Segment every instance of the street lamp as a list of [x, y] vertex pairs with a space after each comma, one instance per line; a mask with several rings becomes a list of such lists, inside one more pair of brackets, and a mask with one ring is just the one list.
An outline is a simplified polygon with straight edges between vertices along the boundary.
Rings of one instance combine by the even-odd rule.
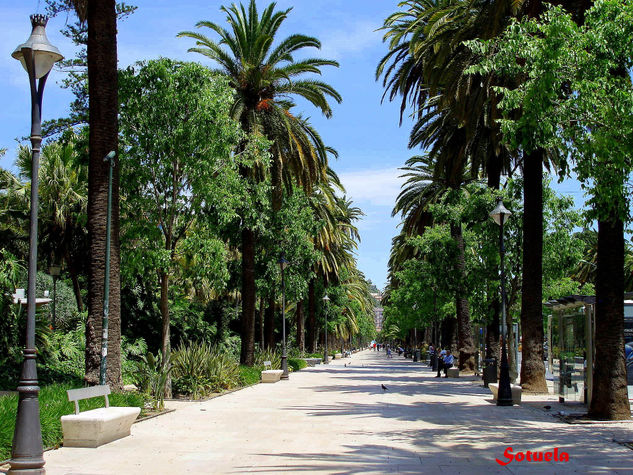
[[280, 266], [281, 271], [282, 291], [282, 340], [283, 344], [282, 349], [281, 366], [282, 372], [281, 379], [287, 380], [289, 378], [287, 360], [286, 330], [285, 305], [285, 276], [284, 272], [289, 263], [286, 259], [284, 255], [282, 255], [278, 262]]
[[502, 329], [502, 351], [497, 406], [513, 406], [506, 343], [507, 318], [506, 317], [506, 298], [505, 281], [504, 258], [505, 253], [504, 242], [504, 224], [507, 219], [512, 213], [506, 209], [501, 200], [499, 200], [497, 205], [494, 210], [490, 213], [490, 217], [500, 226], [499, 242], [500, 256], [500, 272], [501, 294], [501, 305], [503, 326]]
[[58, 49], [49, 42], [45, 32], [48, 19], [45, 15], [31, 15], [32, 32], [27, 41], [16, 48], [11, 57], [20, 61], [28, 74], [31, 94], [31, 134], [30, 138], [32, 149], [29, 251], [27, 301], [26, 342], [20, 380], [17, 388], [19, 399], [13, 442], [10, 474], [27, 473], [45, 473], [38, 398], [39, 390], [36, 365], [35, 332], [35, 320], [36, 306], [35, 289], [37, 269], [38, 199], [38, 176], [41, 141], [41, 109], [43, 92], [46, 80], [54, 63], [64, 59]]
[[328, 351], [328, 338], [327, 340], [328, 332], [327, 317], [328, 309], [328, 305], [330, 300], [327, 294], [323, 297], [324, 306], [325, 326], [325, 344], [324, 359], [323, 357], [324, 364], [328, 364], [329, 362]]
[[59, 276], [61, 272], [61, 267], [57, 265], [53, 265], [49, 267], [49, 273], [53, 279], [53, 301], [52, 324], [52, 328], [55, 329], [56, 327], [56, 283]]

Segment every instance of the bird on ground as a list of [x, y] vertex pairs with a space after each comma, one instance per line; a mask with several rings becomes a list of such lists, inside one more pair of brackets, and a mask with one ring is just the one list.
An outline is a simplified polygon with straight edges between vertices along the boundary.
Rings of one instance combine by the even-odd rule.
[[344, 364], [344, 367], [347, 367], [347, 364]]
[[551, 408], [551, 406], [550, 405], [546, 405], [545, 407], [544, 405], [544, 409], [549, 411]]
[[389, 389], [383, 384], [381, 384], [381, 385], [383, 392], [387, 391]]

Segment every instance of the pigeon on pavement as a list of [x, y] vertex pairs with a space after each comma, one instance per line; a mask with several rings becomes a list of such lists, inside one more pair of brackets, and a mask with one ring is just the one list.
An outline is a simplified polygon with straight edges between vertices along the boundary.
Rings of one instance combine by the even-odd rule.
[[383, 384], [381, 384], [381, 385], [383, 392], [387, 391], [389, 389]]

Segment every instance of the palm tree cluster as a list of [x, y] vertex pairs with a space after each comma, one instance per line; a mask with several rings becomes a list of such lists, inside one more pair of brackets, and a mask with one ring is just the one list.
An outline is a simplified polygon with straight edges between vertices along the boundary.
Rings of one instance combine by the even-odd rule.
[[[247, 7], [241, 4], [220, 8], [225, 13], [228, 27], [209, 21], [199, 21], [195, 27], [208, 29], [217, 36], [216, 40], [197, 31], [182, 32], [178, 36], [194, 39], [197, 45], [188, 51], [203, 55], [218, 66], [217, 72], [226, 77], [236, 93], [232, 113], [246, 134], [262, 134], [272, 142], [270, 150], [272, 159], [269, 167], [258, 166], [241, 170], [242, 175], [255, 183], [270, 178], [272, 208], [274, 213], [272, 226], [277, 229], [284, 224], [277, 222], [276, 214], [280, 209], [285, 195], [291, 193], [294, 186], [300, 187], [310, 196], [315, 215], [323, 220], [324, 226], [315, 239], [315, 246], [323, 255], [314, 270], [316, 275], [310, 285], [308, 311], [309, 349], [314, 347], [315, 315], [314, 280], [320, 279], [327, 285], [330, 281], [338, 283], [341, 269], [348, 268], [352, 270], [351, 275], [358, 276], [353, 255], [359, 236], [353, 223], [360, 217], [360, 210], [352, 206], [348, 200], [335, 196], [336, 189], [344, 191], [336, 175], [328, 166], [328, 155], [336, 156], [336, 152], [325, 145], [319, 134], [301, 114], [294, 113], [296, 96], [304, 99], [329, 118], [332, 114], [329, 98], [339, 103], [342, 99], [338, 92], [326, 82], [305, 77], [311, 74], [321, 75], [321, 69], [326, 66], [339, 67], [336, 61], [318, 58], [295, 60], [296, 54], [307, 48], [320, 48], [321, 44], [317, 38], [295, 33], [275, 43], [277, 31], [292, 9], [275, 11], [276, 4], [272, 3], [259, 14], [255, 0], [251, 0]], [[241, 363], [252, 365], [254, 356], [256, 295], [255, 250], [258, 238], [257, 231], [246, 225], [242, 230], [241, 250], [242, 260], [242, 334]]]
[[[527, 136], [516, 144], [504, 139], [499, 118], [510, 118], [501, 111], [502, 89], [512, 90], [525, 79], [520, 76], [503, 75], [494, 69], [476, 68], [482, 59], [482, 52], [468, 46], [474, 41], [494, 43], [514, 19], [538, 18], [546, 9], [541, 1], [403, 0], [398, 5], [398, 10], [385, 20], [383, 29], [388, 51], [377, 67], [376, 76], [384, 86], [384, 99], [400, 101], [400, 122], [407, 111], [414, 120], [409, 141], [409, 148], [421, 148], [424, 154], [409, 159], [403, 171], [407, 180], [397, 200], [393, 214], [402, 216], [401, 233], [393, 239], [387, 295], [399, 286], [397, 274], [408, 261], [421, 258], [416, 247], [410, 244], [410, 238], [422, 234], [434, 225], [447, 225], [459, 251], [454, 270], [463, 275], [463, 250], [462, 223], [453, 215], [438, 223], [430, 211], [436, 203], [446, 201], [451, 193], [459, 193], [470, 180], [486, 181], [488, 187], [497, 191], [502, 185], [501, 177], [521, 176], [523, 204], [522, 241], [521, 315], [522, 349], [521, 384], [526, 391], [547, 392], [543, 356], [543, 169], [558, 168], [564, 174], [565, 160], [557, 149], [544, 149]], [[458, 285], [454, 294], [460, 369], [472, 369], [472, 339], [468, 299]], [[493, 313], [488, 322], [488, 357], [498, 355], [499, 301], [493, 297], [489, 303]], [[587, 2], [557, 2], [570, 12], [575, 22], [581, 24], [591, 4]], [[604, 244], [610, 239], [611, 248], [620, 248], [621, 227], [599, 224]], [[622, 266], [610, 267], [612, 281], [622, 275]], [[603, 417], [619, 417], [606, 408], [592, 413]], [[610, 276], [603, 272], [604, 286]], [[586, 280], [587, 268], [579, 271]], [[605, 252], [604, 267], [608, 265]]]

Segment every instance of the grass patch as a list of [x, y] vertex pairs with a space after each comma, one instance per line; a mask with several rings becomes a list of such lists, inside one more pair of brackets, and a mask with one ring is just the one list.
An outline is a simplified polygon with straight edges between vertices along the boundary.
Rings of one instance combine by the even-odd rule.
[[261, 378], [261, 374], [262, 368], [257, 366], [251, 367], [244, 365], [240, 365], [240, 375], [241, 381], [244, 386], [248, 386], [259, 383]]
[[[57, 447], [62, 443], [63, 439], [60, 416], [74, 413], [74, 403], [68, 401], [66, 390], [82, 386], [70, 384], [54, 384], [42, 387], [39, 394], [41, 427], [44, 447]], [[10, 459], [17, 408], [18, 395], [0, 397], [0, 460]], [[138, 393], [113, 393], [109, 396], [110, 406], [134, 406], [144, 408], [144, 396]], [[104, 399], [100, 397], [79, 402], [82, 411], [100, 407], [104, 407]]]

